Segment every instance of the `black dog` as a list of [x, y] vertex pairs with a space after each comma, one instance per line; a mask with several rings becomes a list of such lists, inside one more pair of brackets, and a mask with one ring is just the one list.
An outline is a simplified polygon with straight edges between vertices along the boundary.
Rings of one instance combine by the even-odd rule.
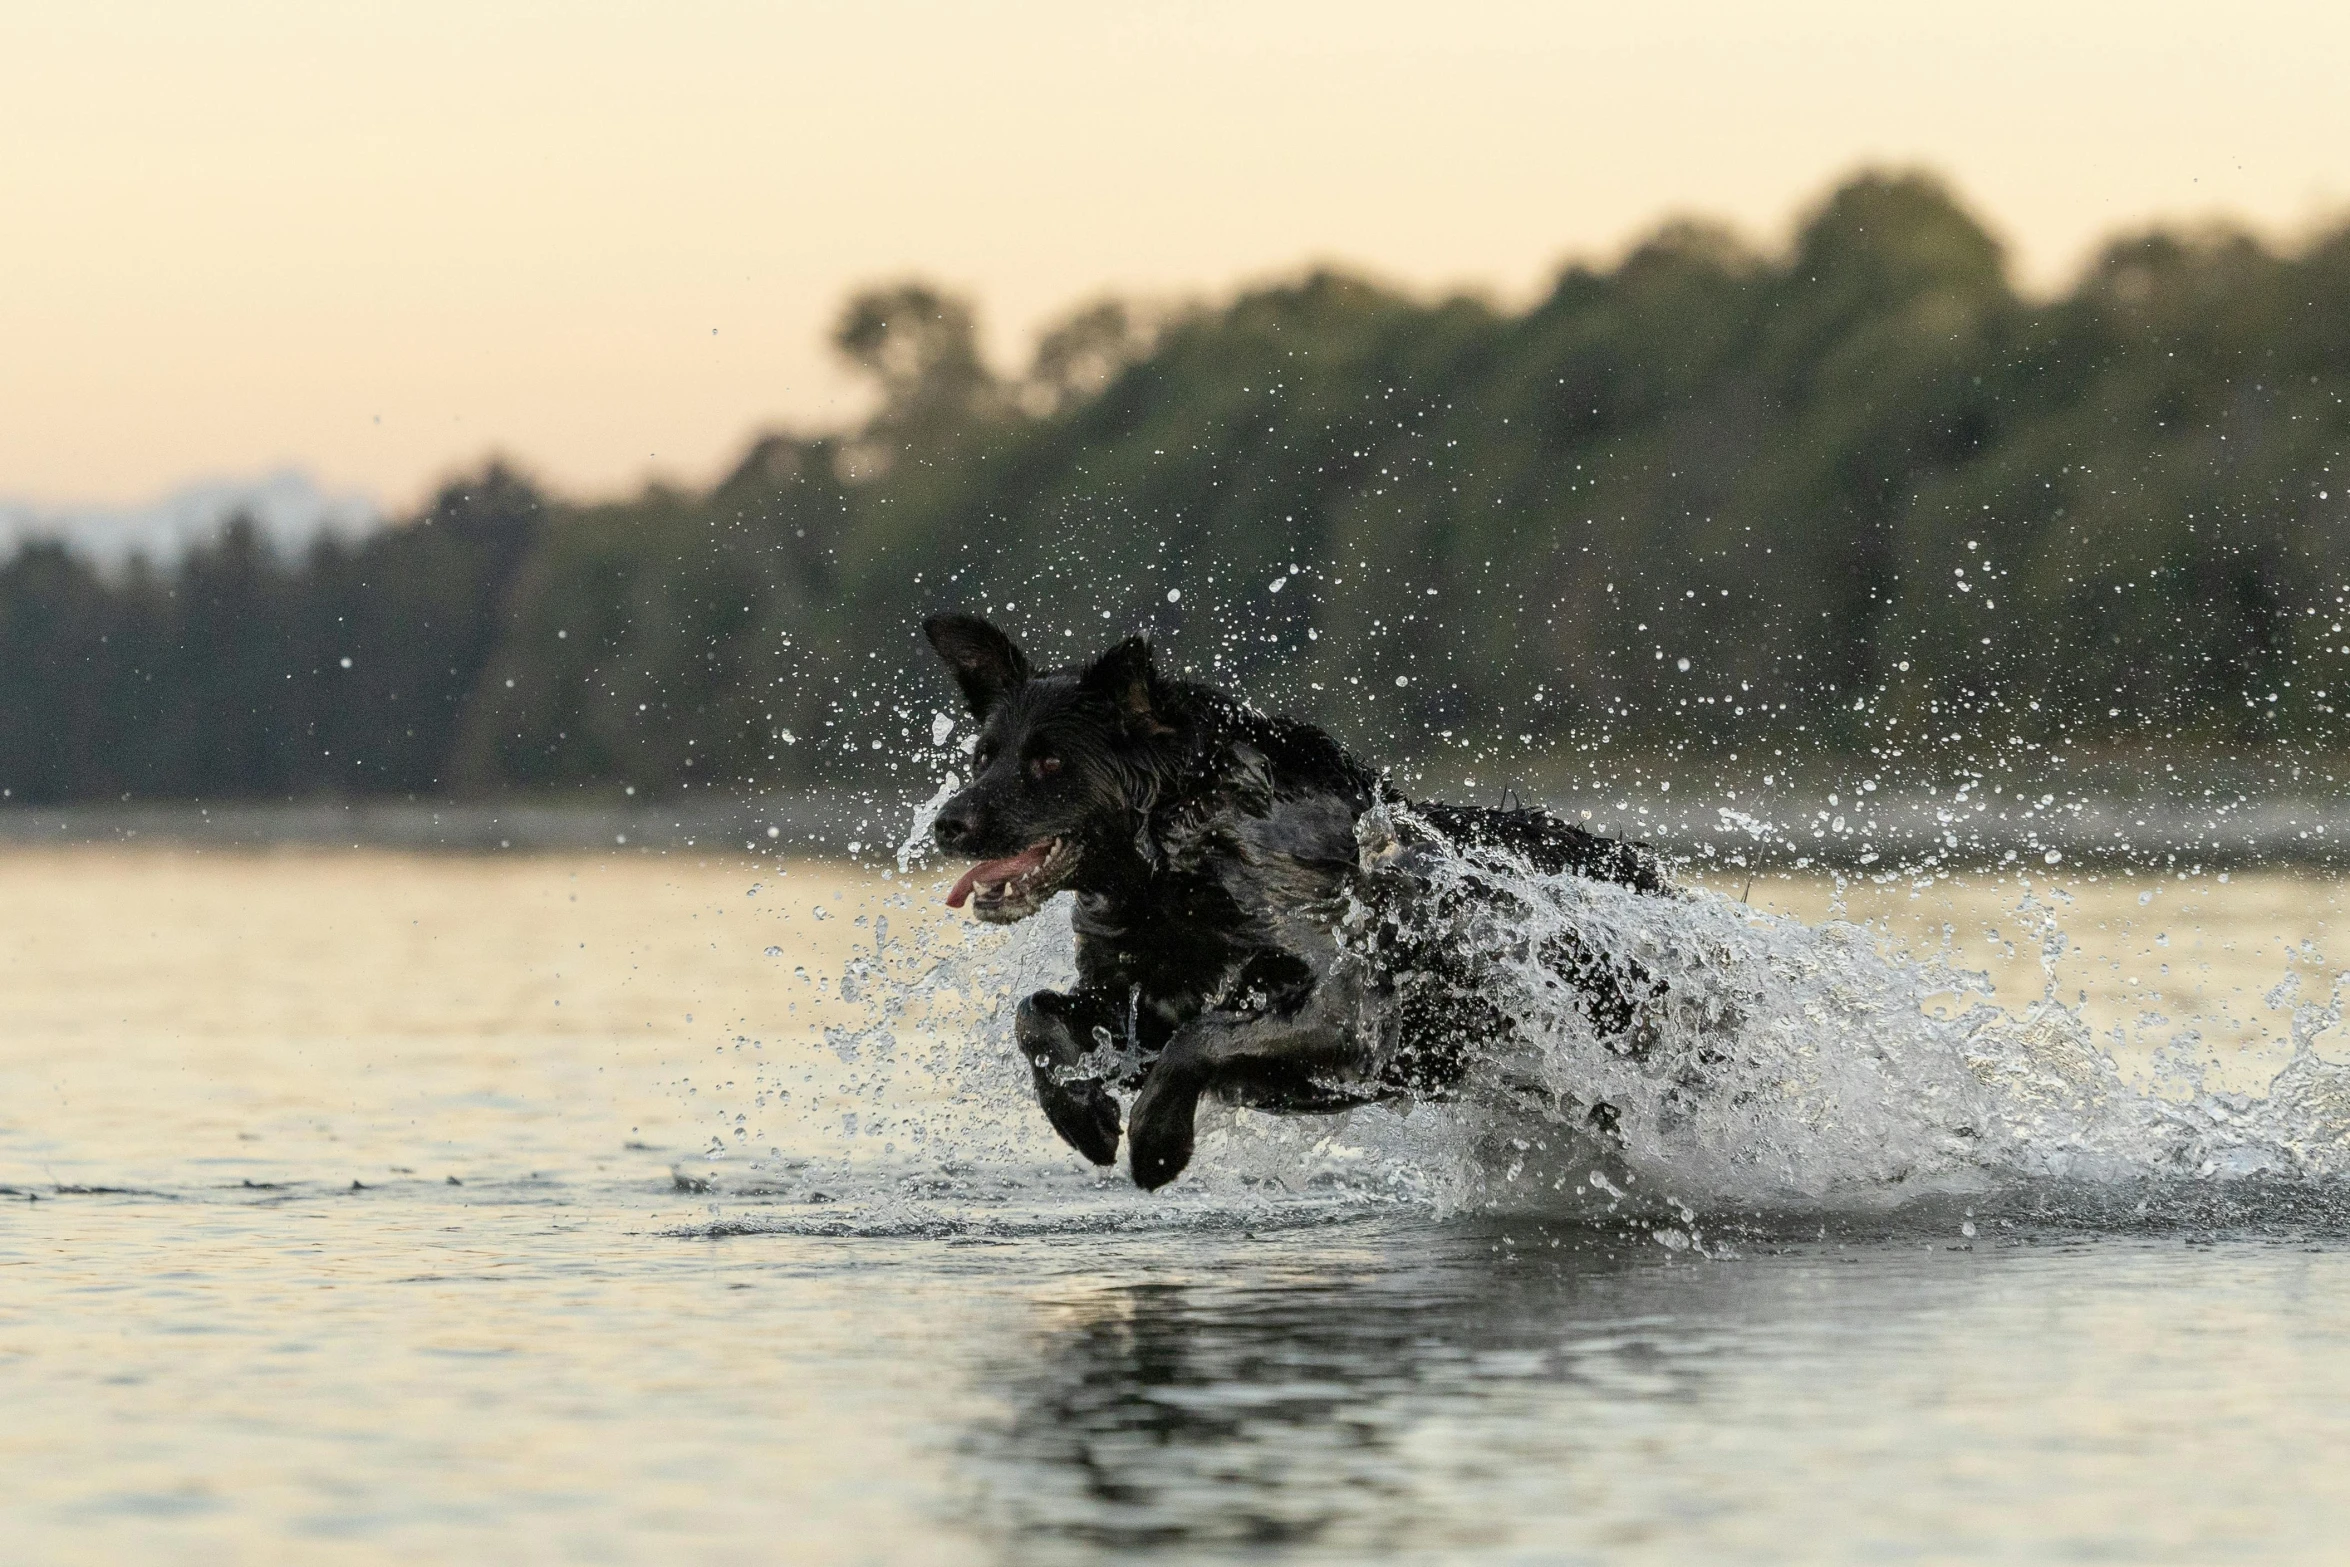
[[[1194, 1111], [1203, 1092], [1267, 1110], [1317, 1114], [1402, 1095], [1439, 1096], [1461, 1083], [1473, 1046], [1508, 1034], [1508, 1020], [1478, 986], [1479, 952], [1421, 867], [1437, 836], [1458, 847], [1508, 850], [1546, 873], [1570, 872], [1656, 893], [1665, 882], [1645, 848], [1602, 839], [1540, 810], [1488, 810], [1406, 802], [1323, 731], [1155, 672], [1147, 643], [1132, 637], [1087, 666], [1038, 673], [1004, 633], [974, 617], [948, 614], [924, 624], [981, 727], [971, 782], [942, 806], [933, 831], [944, 850], [977, 859], [947, 898], [992, 923], [1019, 921], [1064, 888], [1075, 891], [1077, 987], [1022, 1000], [1015, 1029], [1048, 1119], [1063, 1138], [1097, 1165], [1115, 1162], [1121, 1115], [1108, 1085], [1137, 1090], [1126, 1121], [1134, 1181], [1153, 1190], [1177, 1176], [1192, 1157]], [[1660, 987], [1641, 971], [1574, 950], [1552, 950], [1543, 961], [1573, 985], [1600, 1031], [1623, 1036]], [[1604, 1127], [1606, 1106], [1586, 1107]]]

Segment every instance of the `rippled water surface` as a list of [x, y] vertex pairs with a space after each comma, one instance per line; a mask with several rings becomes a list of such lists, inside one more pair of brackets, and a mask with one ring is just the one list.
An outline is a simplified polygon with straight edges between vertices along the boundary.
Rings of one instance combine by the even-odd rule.
[[[2350, 1522], [2350, 1270], [2326, 951], [2338, 886], [2285, 874], [2044, 886], [1881, 883], [1763, 883], [1751, 897], [1798, 920], [1704, 904], [1676, 941], [1778, 976], [1737, 1002], [1744, 1052], [1721, 1111], [1633, 1116], [1627, 1159], [1587, 1171], [1531, 1128], [1440, 1110], [1297, 1124], [1224, 1116], [1202, 1143], [1202, 1169], [1152, 1198], [1059, 1153], [993, 1039], [991, 996], [1051, 967], [1052, 931], [930, 939], [935, 887], [817, 867], [667, 859], [83, 852], [0, 859], [0, 1560], [1095, 1561], [1109, 1552], [1174, 1559], [2331, 1561]], [[1992, 977], [2010, 1028], [1940, 969], [1873, 968], [1806, 934], [1834, 911]]]

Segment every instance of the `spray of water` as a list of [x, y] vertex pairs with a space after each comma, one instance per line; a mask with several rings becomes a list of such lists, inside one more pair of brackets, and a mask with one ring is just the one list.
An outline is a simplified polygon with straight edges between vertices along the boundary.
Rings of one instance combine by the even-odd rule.
[[[1920, 1196], [2257, 1180], [2330, 1188], [2350, 1176], [2350, 1071], [2320, 1058], [2312, 1041], [2341, 1018], [2341, 980], [2323, 998], [2292, 1005], [2292, 1059], [2259, 1096], [2204, 1090], [2177, 1050], [2166, 1085], [2129, 1082], [2080, 1012], [2048, 991], [2018, 1012], [1990, 1004], [1983, 976], [1891, 951], [1871, 932], [1840, 920], [1811, 925], [1708, 892], [1657, 900], [1569, 877], [1541, 877], [1496, 855], [1452, 854], [1437, 873], [1460, 881], [1497, 928], [1516, 933], [1500, 950], [1505, 1003], [1531, 1045], [1517, 1065], [1560, 1095], [1602, 1099], [1617, 1110], [1613, 1163], [1647, 1188], [1712, 1211], [1784, 1211], [1809, 1207], [1882, 1205]], [[1639, 964], [1664, 984], [1637, 1052], [1597, 1035], [1544, 955], [1566, 942]], [[2043, 970], [2052, 981], [2066, 939], [2054, 909], [2027, 894], [2018, 912], [2041, 933]], [[2294, 1001], [2300, 976], [2289, 975], [2271, 1004]]]
[[[2342, 979], [2307, 998], [2290, 972], [2268, 1001], [2291, 1012], [2291, 1058], [2261, 1093], [2205, 1087], [2191, 1029], [2176, 1036], [2148, 1075], [2128, 1075], [2054, 983], [2067, 940], [2058, 895], [2023, 894], [2013, 914], [2038, 940], [2045, 992], [2020, 1010], [1991, 1004], [1988, 981], [1941, 956], [1898, 952], [1878, 932], [1836, 919], [1813, 924], [1704, 889], [1655, 898], [1569, 876], [1545, 876], [1501, 853], [1451, 848], [1425, 860], [1428, 916], [1493, 956], [1480, 986], [1513, 1022], [1513, 1040], [1480, 1059], [1466, 1091], [1447, 1103], [1372, 1106], [1337, 1117], [1285, 1118], [1209, 1105], [1193, 1171], [1171, 1191], [1145, 1197], [1118, 1172], [1092, 1172], [1051, 1138], [1009, 1038], [1012, 1001], [1071, 981], [1066, 900], [1011, 930], [940, 925], [901, 893], [901, 935], [883, 913], [835, 982], [859, 1020], [828, 1029], [824, 1057], [839, 1073], [803, 1101], [822, 1114], [761, 1156], [718, 1161], [690, 1176], [720, 1196], [714, 1227], [963, 1233], [1318, 1223], [1367, 1209], [1526, 1209], [1650, 1231], [1671, 1245], [1815, 1216], [1964, 1209], [2141, 1223], [2197, 1213], [2350, 1215], [2350, 1069], [2325, 1060], [2313, 1041], [2341, 1020]], [[1579, 953], [1647, 972], [1657, 983], [1629, 1034], [1595, 1028], [1561, 956]]]

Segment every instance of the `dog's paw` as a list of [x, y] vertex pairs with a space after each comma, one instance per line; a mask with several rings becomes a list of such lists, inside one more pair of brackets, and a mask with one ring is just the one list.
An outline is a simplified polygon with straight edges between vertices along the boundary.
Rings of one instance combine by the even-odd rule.
[[1130, 1171], [1137, 1186], [1153, 1192], [1175, 1179], [1188, 1166], [1194, 1150], [1194, 1125], [1200, 1087], [1163, 1074], [1154, 1074], [1134, 1103], [1128, 1129]]
[[1120, 1134], [1119, 1110], [1116, 1102], [1098, 1081], [1062, 1084], [1039, 1081], [1039, 1099], [1051, 1125], [1066, 1143], [1098, 1167], [1116, 1163]]
[[1156, 1191], [1176, 1179], [1188, 1165], [1192, 1150], [1187, 1146], [1175, 1149], [1158, 1146], [1134, 1145], [1130, 1151], [1132, 1178], [1137, 1186], [1146, 1191]]

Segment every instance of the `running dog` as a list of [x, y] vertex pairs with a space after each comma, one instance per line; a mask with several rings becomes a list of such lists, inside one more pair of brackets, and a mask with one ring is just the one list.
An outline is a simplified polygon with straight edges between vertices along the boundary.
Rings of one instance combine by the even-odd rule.
[[[1445, 847], [1508, 851], [1546, 874], [1572, 873], [1656, 894], [1667, 884], [1646, 847], [1603, 839], [1539, 809], [1496, 810], [1404, 801], [1380, 775], [1315, 726], [1266, 714], [1222, 692], [1161, 674], [1144, 639], [1130, 637], [1088, 664], [1039, 672], [1006, 634], [975, 616], [951, 614], [924, 623], [979, 727], [971, 780], [940, 806], [932, 831], [943, 851], [973, 861], [946, 898], [991, 923], [1015, 923], [1072, 890], [1078, 981], [1070, 992], [1040, 991], [1019, 1002], [1014, 1029], [1044, 1111], [1059, 1136], [1096, 1165], [1114, 1164], [1122, 1130], [1114, 1087], [1133, 1093], [1124, 1124], [1134, 1182], [1157, 1190], [1189, 1164], [1201, 1095], [1282, 1113], [1326, 1113], [1384, 1099], [1443, 1096], [1461, 1085], [1477, 1049], [1509, 1038], [1510, 1022], [1479, 985], [1491, 951], [1459, 904], [1476, 895], [1426, 872]], [[1571, 948], [1543, 953], [1602, 1034], [1627, 1037], [1663, 987], [1637, 967]], [[1584, 1109], [1604, 1130], [1610, 1112], [1596, 1103]]]

